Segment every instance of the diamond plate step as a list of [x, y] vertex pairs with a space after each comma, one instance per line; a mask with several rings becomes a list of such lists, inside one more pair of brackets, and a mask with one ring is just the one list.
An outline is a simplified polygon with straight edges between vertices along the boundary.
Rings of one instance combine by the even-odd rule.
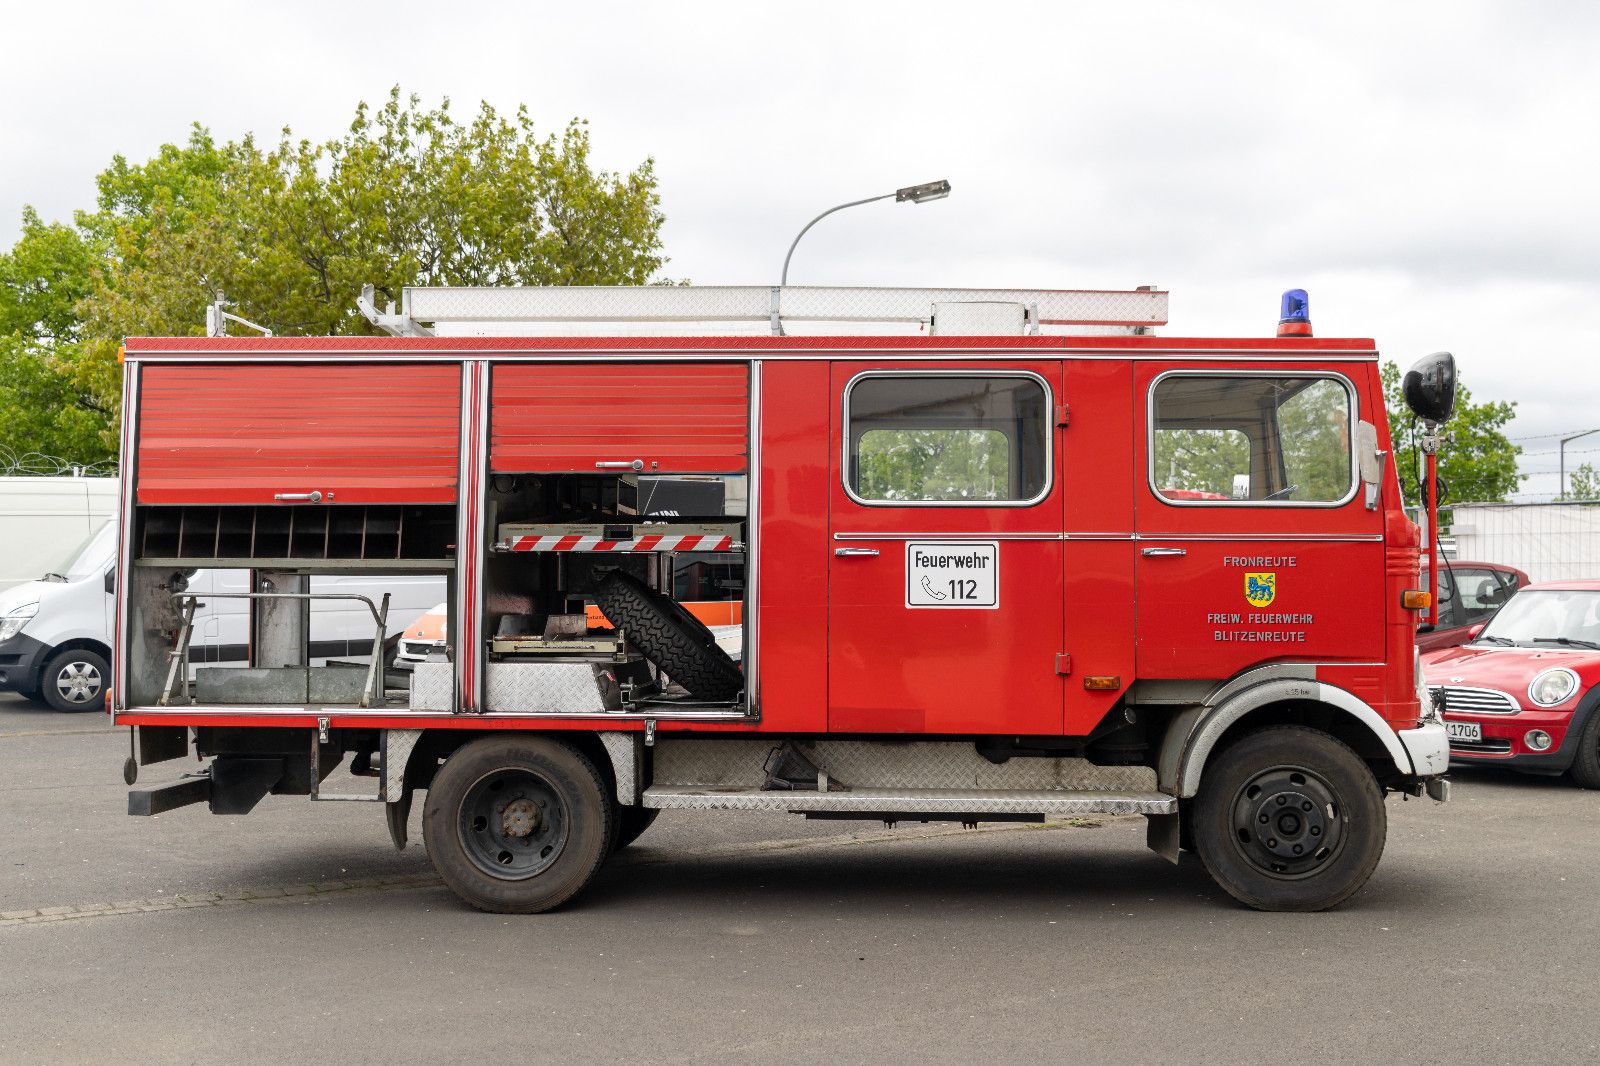
[[827, 793], [761, 790], [748, 788], [700, 788], [677, 786], [655, 786], [644, 790], [642, 804], [646, 808], [667, 809], [878, 812], [902, 813], [1075, 815], [1096, 813], [1117, 814], [1176, 814], [1178, 801], [1162, 792], [1016, 791], [937, 789], [857, 789]]

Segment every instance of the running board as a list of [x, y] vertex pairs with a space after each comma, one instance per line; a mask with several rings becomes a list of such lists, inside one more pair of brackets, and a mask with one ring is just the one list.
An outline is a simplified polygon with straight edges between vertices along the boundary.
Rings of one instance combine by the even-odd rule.
[[856, 812], [874, 816], [886, 813], [907, 814], [969, 814], [980, 820], [984, 814], [1033, 815], [1038, 816], [1096, 814], [1174, 814], [1178, 811], [1177, 799], [1160, 792], [1016, 791], [949, 789], [878, 789], [856, 788], [846, 791], [772, 791], [750, 788], [696, 788], [681, 786], [654, 786], [643, 791], [642, 807], [657, 809], [784, 811], [799, 813], [818, 811]]

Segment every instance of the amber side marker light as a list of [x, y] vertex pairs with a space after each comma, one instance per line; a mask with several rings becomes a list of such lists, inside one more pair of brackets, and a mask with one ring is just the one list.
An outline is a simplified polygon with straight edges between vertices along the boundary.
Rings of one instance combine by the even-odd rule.
[[1114, 691], [1121, 689], [1121, 680], [1119, 675], [1089, 675], [1084, 678], [1084, 689], [1092, 691]]
[[1405, 590], [1402, 594], [1402, 607], [1411, 610], [1426, 610], [1432, 606], [1432, 594], [1426, 591], [1414, 590]]

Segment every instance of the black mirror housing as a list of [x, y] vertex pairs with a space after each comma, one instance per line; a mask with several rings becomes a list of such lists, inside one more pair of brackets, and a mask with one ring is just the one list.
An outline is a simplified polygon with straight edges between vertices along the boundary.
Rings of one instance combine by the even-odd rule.
[[1443, 424], [1453, 415], [1457, 380], [1455, 361], [1450, 352], [1436, 352], [1419, 360], [1405, 373], [1402, 384], [1402, 393], [1408, 408], [1424, 421]]

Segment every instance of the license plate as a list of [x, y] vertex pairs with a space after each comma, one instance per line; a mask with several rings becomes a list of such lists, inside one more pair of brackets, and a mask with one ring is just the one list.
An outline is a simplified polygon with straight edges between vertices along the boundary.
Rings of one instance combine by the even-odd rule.
[[1482, 731], [1480, 723], [1472, 722], [1446, 721], [1447, 736], [1453, 740], [1459, 740], [1471, 742], [1480, 742], [1482, 738]]

